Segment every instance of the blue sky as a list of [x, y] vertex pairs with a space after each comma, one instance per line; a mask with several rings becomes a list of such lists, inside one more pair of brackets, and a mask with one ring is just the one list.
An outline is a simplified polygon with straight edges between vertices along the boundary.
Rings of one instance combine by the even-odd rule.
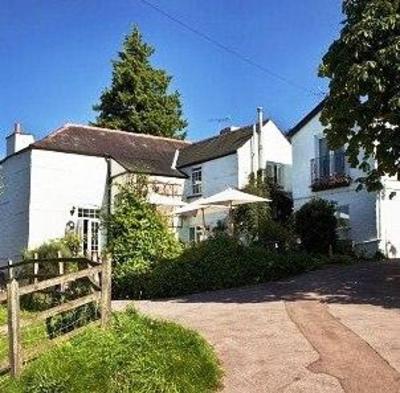
[[[134, 24], [138, 24], [146, 40], [157, 49], [153, 59], [154, 65], [164, 68], [173, 76], [173, 87], [181, 92], [184, 105], [184, 113], [189, 122], [188, 139], [195, 140], [211, 135], [224, 126], [247, 124], [255, 120], [257, 106], [263, 106], [268, 117], [272, 118], [283, 130], [287, 130], [318, 102], [320, 97], [311, 92], [326, 91], [327, 82], [317, 77], [317, 67], [328, 46], [339, 35], [341, 16], [341, 0], [149, 0], [169, 13], [268, 69], [301, 86], [300, 90], [287, 84], [219, 49], [161, 15], [138, 0], [3, 0], [0, 12], [0, 154], [4, 151], [4, 139], [15, 121], [20, 121], [26, 131], [33, 132], [38, 139], [65, 122], [87, 122], [94, 119], [92, 108], [103, 88], [109, 84], [111, 75], [111, 59], [115, 57], [124, 36]], [[219, 123], [214, 119], [230, 117], [231, 122]]]

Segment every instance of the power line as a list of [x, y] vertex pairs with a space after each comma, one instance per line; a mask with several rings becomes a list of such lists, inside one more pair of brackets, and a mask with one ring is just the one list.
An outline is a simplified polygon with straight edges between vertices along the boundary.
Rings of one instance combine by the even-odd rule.
[[238, 51], [229, 47], [215, 39], [209, 35], [197, 29], [192, 27], [178, 18], [172, 15], [151, 2], [147, 0], [138, 0], [142, 3], [177, 24], [218, 48], [238, 58], [244, 62], [252, 66], [274, 78], [295, 88], [312, 95], [320, 97], [325, 95], [324, 93], [313, 91], [273, 71], [258, 63], [249, 57], [242, 54]]

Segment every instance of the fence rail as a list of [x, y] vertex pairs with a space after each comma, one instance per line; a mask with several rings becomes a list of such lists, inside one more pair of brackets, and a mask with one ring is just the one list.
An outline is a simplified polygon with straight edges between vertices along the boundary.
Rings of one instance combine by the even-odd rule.
[[[31, 260], [21, 262], [7, 266], [9, 279], [6, 292], [0, 294], [0, 302], [7, 302], [7, 324], [0, 326], [0, 334], [8, 334], [8, 361], [0, 363], [0, 374], [9, 371], [13, 377], [19, 376], [22, 370], [23, 364], [37, 356], [43, 351], [39, 348], [34, 348], [29, 351], [22, 348], [21, 329], [25, 327], [32, 326], [47, 319], [92, 303], [100, 305], [100, 320], [95, 322], [103, 327], [107, 326], [111, 313], [111, 258], [106, 258], [101, 262], [89, 260], [85, 258], [72, 258], [40, 259], [36, 258]], [[77, 298], [62, 303], [37, 313], [26, 319], [21, 318], [20, 297], [60, 286], [61, 293], [71, 283], [84, 278], [88, 279], [91, 293], [83, 295]], [[40, 280], [39, 269], [40, 264], [56, 263], [61, 264], [75, 262], [87, 264], [88, 268], [65, 274], [64, 269], [59, 269], [60, 276]], [[34, 281], [27, 285], [21, 285], [13, 270], [30, 264], [33, 265], [34, 274], [28, 278]], [[65, 340], [82, 329], [78, 328], [51, 339], [43, 348], [46, 349], [54, 344]]]

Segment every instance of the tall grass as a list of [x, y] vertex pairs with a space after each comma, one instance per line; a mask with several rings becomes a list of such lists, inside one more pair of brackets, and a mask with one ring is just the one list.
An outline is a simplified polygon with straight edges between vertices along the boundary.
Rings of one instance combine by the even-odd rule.
[[48, 352], [29, 365], [24, 371], [19, 381], [9, 383], [6, 392], [13, 393], [139, 393], [210, 393], [215, 391], [219, 383], [220, 373], [216, 357], [207, 343], [197, 334], [172, 323], [156, 321], [140, 315], [131, 310], [127, 312], [115, 314], [109, 329], [90, 328], [67, 343]]

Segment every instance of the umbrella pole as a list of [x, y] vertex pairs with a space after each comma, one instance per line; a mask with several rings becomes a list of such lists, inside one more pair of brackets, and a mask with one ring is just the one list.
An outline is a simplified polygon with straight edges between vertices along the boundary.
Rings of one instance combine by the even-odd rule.
[[233, 212], [232, 201], [230, 202], [229, 211], [229, 221], [228, 225], [229, 235], [232, 236], [233, 236]]
[[205, 214], [204, 210], [206, 209], [202, 208], [201, 210], [202, 212], [202, 216], [203, 232], [202, 230], [203, 234], [203, 240], [205, 240], [206, 236], [206, 229]]

